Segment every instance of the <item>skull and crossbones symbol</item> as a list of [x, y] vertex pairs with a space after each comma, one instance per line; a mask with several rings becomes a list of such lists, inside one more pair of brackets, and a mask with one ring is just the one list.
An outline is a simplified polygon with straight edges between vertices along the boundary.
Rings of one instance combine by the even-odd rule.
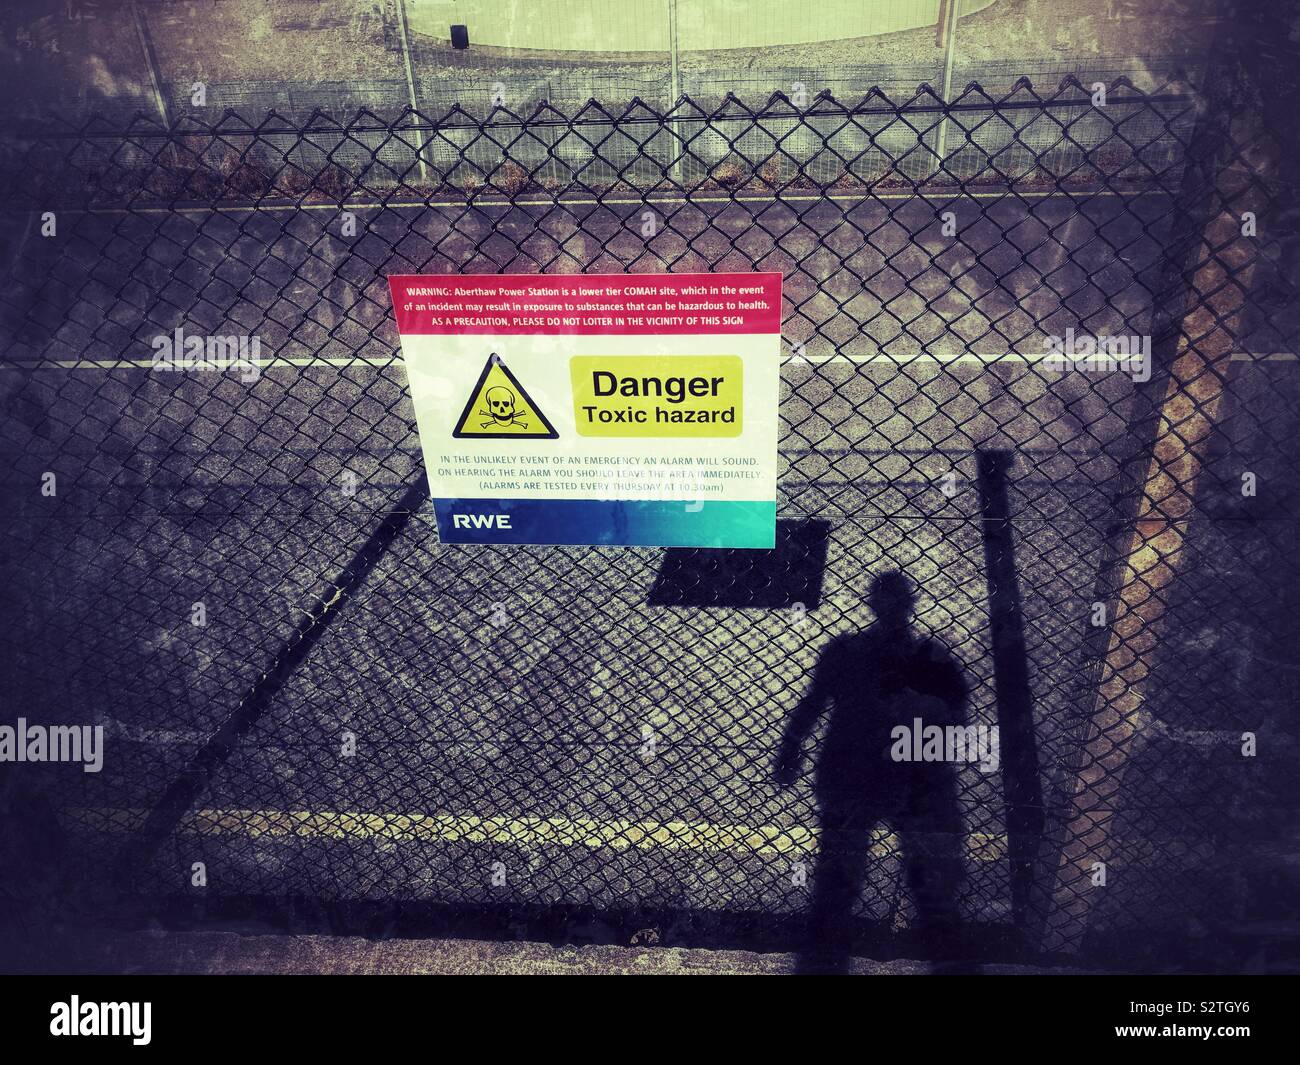
[[494, 425], [503, 425], [516, 426], [526, 429], [528, 424], [524, 417], [526, 412], [516, 408], [517, 400], [511, 389], [497, 385], [488, 389], [485, 394], [488, 410], [479, 409], [479, 415], [488, 419], [480, 423], [481, 429]]

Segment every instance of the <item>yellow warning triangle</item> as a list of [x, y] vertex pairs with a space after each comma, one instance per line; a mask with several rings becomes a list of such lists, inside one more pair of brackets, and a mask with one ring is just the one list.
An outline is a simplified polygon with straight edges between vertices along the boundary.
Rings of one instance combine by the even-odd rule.
[[491, 353], [452, 434], [456, 438], [557, 438], [558, 434], [519, 382], [496, 353]]

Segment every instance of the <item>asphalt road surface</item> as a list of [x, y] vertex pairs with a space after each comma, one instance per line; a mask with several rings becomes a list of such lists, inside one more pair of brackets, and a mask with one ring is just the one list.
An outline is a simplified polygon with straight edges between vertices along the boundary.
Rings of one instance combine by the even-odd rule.
[[[795, 545], [764, 572], [807, 577], [819, 600], [707, 606], [731, 574], [706, 573], [680, 606], [653, 603], [662, 549], [440, 547], [429, 510], [416, 511], [150, 860], [132, 872], [148, 891], [188, 893], [193, 862], [206, 863], [208, 893], [477, 902], [507, 901], [794, 913], [807, 906], [818, 832], [809, 743], [801, 778], [783, 789], [772, 772], [782, 731], [828, 641], [872, 622], [864, 597], [872, 577], [899, 569], [918, 586], [916, 626], [948, 647], [967, 677], [971, 723], [997, 723], [976, 452], [1009, 452], [1008, 491], [1032, 702], [1034, 751], [1045, 803], [1069, 777], [1072, 735], [1091, 708], [1097, 645], [1088, 617], [1134, 446], [1128, 413], [1143, 387], [1124, 374], [1049, 373], [1035, 362], [1049, 333], [1149, 334], [1170, 201], [1164, 193], [987, 193], [961, 198], [904, 196], [656, 202], [657, 237], [640, 236], [646, 204], [522, 196], [523, 205], [355, 206], [358, 236], [342, 237], [338, 207], [66, 214], [58, 240], [39, 239], [26, 219], [6, 218], [15, 281], [0, 307], [4, 472], [5, 702], [32, 720], [104, 723], [109, 741], [103, 773], [31, 767], [80, 872], [112, 859], [201, 746], [230, 717], [422, 468], [385, 280], [389, 273], [779, 269], [786, 277], [779, 514]], [[1279, 442], [1294, 428], [1299, 370], [1284, 361], [1241, 361], [1239, 433], [1217, 452], [1215, 485], [1231, 485], [1245, 462], [1286, 481]], [[967, 862], [961, 909], [978, 923], [1010, 917], [1003, 775], [970, 767], [957, 772]], [[1207, 527], [1196, 554], [1230, 590], [1199, 595], [1177, 637], [1205, 658], [1250, 639], [1251, 614], [1227, 635], [1204, 632], [1204, 616], [1255, 596], [1277, 547], [1271, 536], [1222, 536]], [[266, 364], [252, 383], [234, 373], [160, 374], [148, 370], [151, 338], [181, 326], [189, 333], [257, 334]], [[911, 914], [896, 835], [881, 825], [861, 897], [862, 913], [900, 927]], [[1196, 851], [1137, 822], [1124, 861], [1172, 876]], [[1160, 763], [1144, 777], [1172, 811], [1186, 805]], [[1169, 696], [1159, 713], [1195, 715], [1196, 699]], [[825, 531], [825, 566], [797, 546]], [[1171, 657], [1170, 693], [1190, 680]], [[40, 494], [43, 472], [57, 474], [57, 495]], [[941, 211], [955, 212], [956, 236], [943, 235]], [[1245, 650], [1239, 685], [1257, 659]]]

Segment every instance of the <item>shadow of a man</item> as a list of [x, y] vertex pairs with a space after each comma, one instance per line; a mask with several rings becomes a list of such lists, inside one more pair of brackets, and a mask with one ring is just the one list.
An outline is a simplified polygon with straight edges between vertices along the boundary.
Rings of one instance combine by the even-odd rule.
[[814, 950], [800, 962], [805, 971], [841, 971], [847, 966], [852, 940], [851, 913], [866, 875], [873, 829], [884, 822], [897, 833], [916, 912], [919, 938], [937, 953], [951, 947], [957, 930], [957, 893], [961, 880], [963, 836], [953, 765], [945, 761], [904, 761], [894, 759], [897, 725], [913, 731], [915, 719], [942, 727], [964, 724], [966, 686], [958, 663], [940, 642], [915, 637], [910, 624], [914, 599], [909, 579], [894, 570], [874, 580], [867, 598], [877, 620], [865, 630], [835, 638], [819, 658], [810, 689], [791, 716], [777, 758], [777, 780], [790, 785], [799, 774], [803, 743], [827, 708], [831, 713], [817, 761], [815, 786], [820, 812], [819, 855], [815, 869], [809, 929]]

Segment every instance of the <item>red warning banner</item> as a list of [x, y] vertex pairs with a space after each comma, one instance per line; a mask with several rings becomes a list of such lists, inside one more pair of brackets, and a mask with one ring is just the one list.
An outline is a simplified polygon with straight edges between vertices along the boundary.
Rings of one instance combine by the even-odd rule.
[[388, 278], [401, 335], [627, 335], [758, 334], [779, 333], [781, 321], [781, 274], [752, 273], [496, 275], [399, 275]]

